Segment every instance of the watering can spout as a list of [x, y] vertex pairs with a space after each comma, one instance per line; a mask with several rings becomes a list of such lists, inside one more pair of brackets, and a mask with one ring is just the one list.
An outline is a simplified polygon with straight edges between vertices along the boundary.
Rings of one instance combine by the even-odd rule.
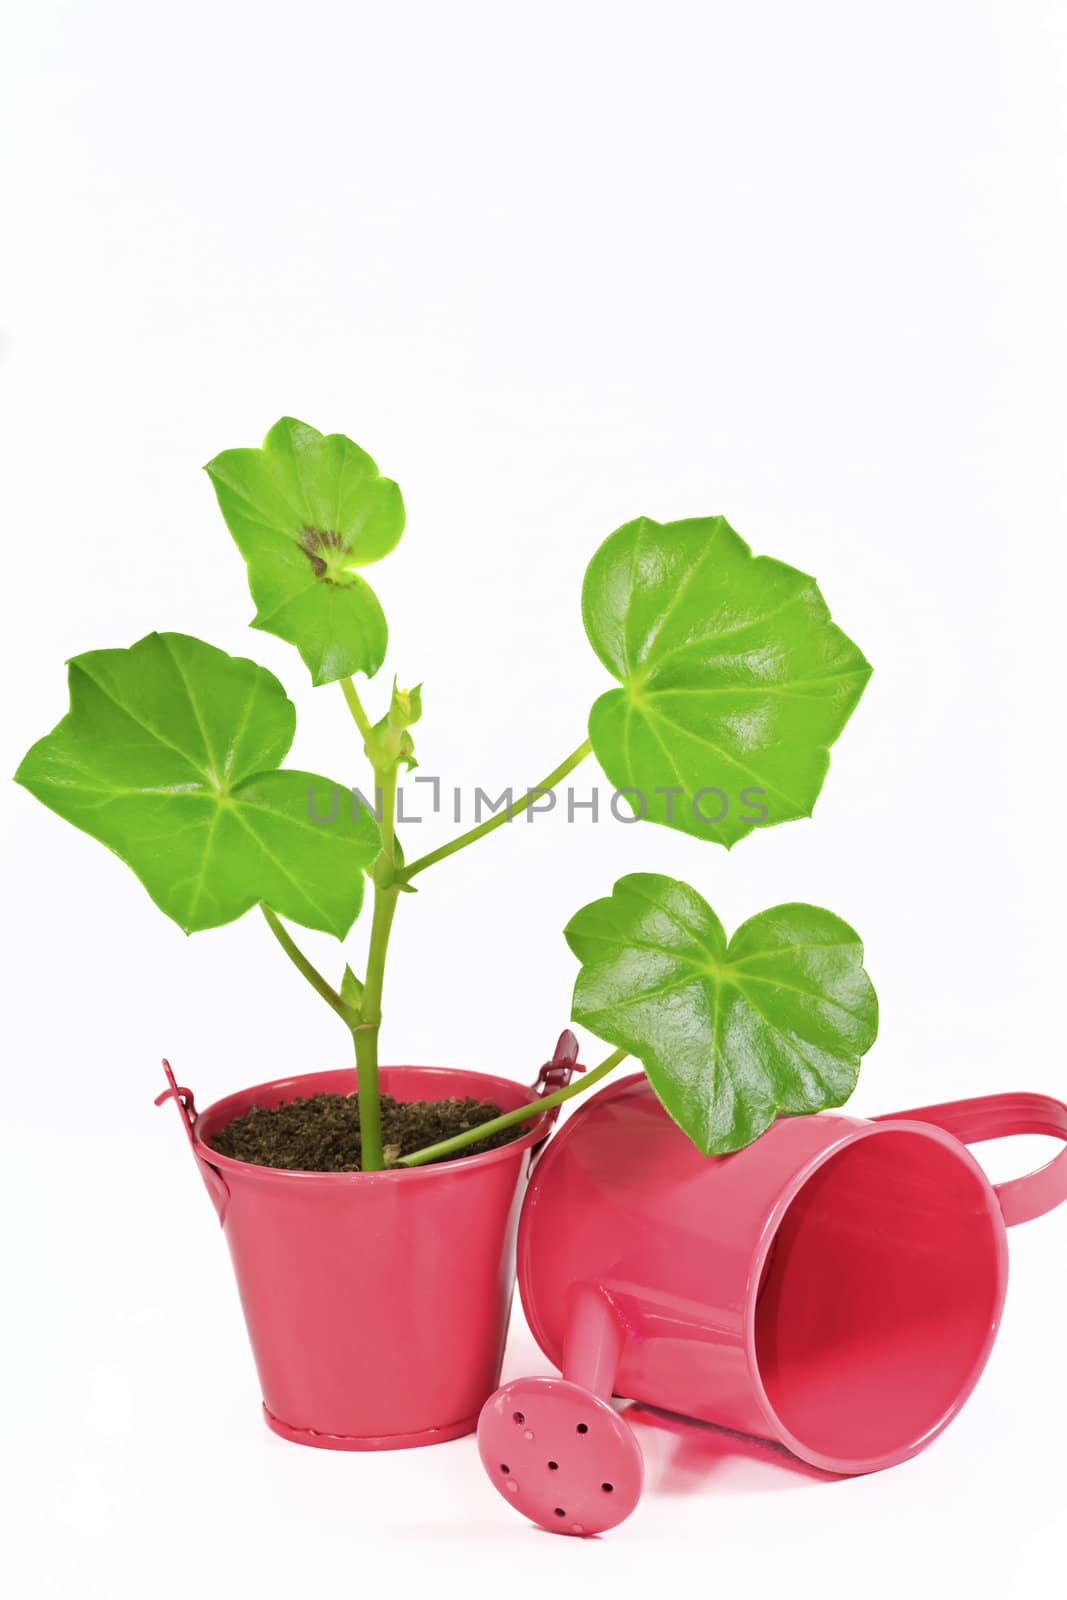
[[597, 1284], [583, 1283], [572, 1286], [561, 1377], [520, 1378], [501, 1387], [484, 1405], [478, 1427], [479, 1450], [486, 1473], [502, 1495], [520, 1512], [550, 1531], [574, 1535], [596, 1535], [620, 1524], [637, 1506], [643, 1483], [643, 1456], [632, 1430], [610, 1404], [625, 1336], [624, 1326], [609, 1296]]
[[197, 1115], [193, 1093], [190, 1089], [179, 1086], [168, 1060], [164, 1058], [161, 1063], [168, 1083], [168, 1088], [155, 1097], [154, 1104], [158, 1107], [171, 1098], [175, 1102], [195, 1161], [221, 1225], [224, 1221], [229, 1199], [229, 1191], [221, 1172], [200, 1154], [195, 1132]]

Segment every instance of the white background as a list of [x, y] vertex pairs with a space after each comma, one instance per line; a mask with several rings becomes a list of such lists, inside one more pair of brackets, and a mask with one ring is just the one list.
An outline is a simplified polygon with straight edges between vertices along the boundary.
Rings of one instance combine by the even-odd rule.
[[[299, 703], [296, 762], [353, 782], [358, 751], [337, 690], [312, 690], [295, 651], [245, 626], [253, 607], [200, 465], [222, 447], [255, 443], [283, 411], [357, 438], [403, 486], [410, 520], [400, 551], [370, 575], [393, 625], [388, 671], [426, 684], [422, 770], [468, 786], [534, 782], [582, 738], [587, 705], [608, 683], [582, 636], [577, 596], [588, 555], [624, 519], [724, 512], [754, 547], [808, 569], [877, 670], [834, 759], [814, 820], [758, 834], [730, 854], [658, 828], [547, 821], [513, 827], [427, 876], [397, 922], [384, 1059], [465, 1064], [529, 1078], [566, 1020], [574, 966], [559, 929], [626, 869], [673, 871], [701, 888], [728, 924], [794, 897], [829, 904], [862, 932], [884, 1019], [853, 1106], [867, 1112], [1015, 1087], [1065, 1094], [1061, 829], [1065, 371], [1063, 156], [1067, 13], [1057, 3], [563, 4], [37, 3], [8, 11], [0, 89], [6, 136], [2, 328], [6, 767], [65, 710], [64, 658], [164, 627], [192, 632], [274, 668]], [[985, 1378], [960, 1420], [919, 1460], [873, 1478], [826, 1484], [711, 1429], [643, 1429], [650, 1487], [631, 1521], [596, 1543], [558, 1539], [524, 1525], [482, 1479], [473, 1441], [375, 1458], [287, 1447], [266, 1433], [223, 1245], [170, 1109], [152, 1111], [164, 1051], [201, 1100], [293, 1070], [347, 1064], [347, 1040], [253, 919], [186, 941], [115, 859], [6, 785], [4, 1184], [9, 1561], [15, 1596], [434, 1592], [527, 1596], [609, 1586], [619, 1598], [692, 1589], [770, 1594], [1019, 1594], [1053, 1588], [1062, 1553], [1067, 1212], [1018, 1230], [1006, 1322]], [[546, 1370], [524, 1330], [514, 1329], [507, 1372]], [[1002, 1176], [1045, 1153], [1030, 1141], [988, 1158]], [[441, 818], [411, 830], [410, 850], [449, 836]], [[329, 939], [308, 939], [334, 974], [342, 958]]]

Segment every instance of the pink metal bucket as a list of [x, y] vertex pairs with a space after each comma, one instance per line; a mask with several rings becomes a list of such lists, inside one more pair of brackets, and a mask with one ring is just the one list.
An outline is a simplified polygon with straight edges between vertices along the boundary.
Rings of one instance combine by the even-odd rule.
[[[490, 1152], [428, 1167], [372, 1173], [316, 1173], [265, 1168], [225, 1157], [209, 1148], [214, 1134], [253, 1105], [267, 1107], [323, 1092], [354, 1093], [355, 1070], [327, 1071], [264, 1083], [218, 1101], [200, 1113], [164, 1063], [171, 1087], [158, 1099], [176, 1098], [201, 1173], [229, 1245], [261, 1386], [265, 1419], [273, 1431], [294, 1442], [341, 1450], [391, 1449], [442, 1442], [473, 1431], [481, 1404], [498, 1381], [513, 1288], [515, 1228], [531, 1151], [547, 1134], [555, 1112], [530, 1120], [522, 1137]], [[573, 1062], [557, 1055], [532, 1089], [500, 1077], [443, 1068], [394, 1067], [381, 1070], [381, 1090], [401, 1100], [475, 1097], [511, 1110], [568, 1081]]]
[[994, 1188], [964, 1144], [1026, 1132], [1067, 1137], [1067, 1105], [1035, 1094], [1014, 1094], [929, 1107], [874, 1121], [834, 1113], [779, 1119], [754, 1145], [732, 1156], [704, 1158], [665, 1113], [642, 1074], [609, 1085], [573, 1116], [539, 1159], [522, 1211], [517, 1270], [525, 1313], [540, 1347], [564, 1376], [515, 1380], [489, 1398], [479, 1423], [479, 1445], [485, 1469], [502, 1495], [531, 1519], [559, 1532], [594, 1533], [623, 1521], [641, 1495], [642, 1461], [637, 1439], [609, 1402], [613, 1393], [778, 1442], [815, 1467], [846, 1475], [895, 1465], [928, 1445], [964, 1404], [987, 1361], [1000, 1320], [1007, 1279], [1006, 1227], [1043, 1214], [1067, 1198], [1067, 1150], [1036, 1173]]

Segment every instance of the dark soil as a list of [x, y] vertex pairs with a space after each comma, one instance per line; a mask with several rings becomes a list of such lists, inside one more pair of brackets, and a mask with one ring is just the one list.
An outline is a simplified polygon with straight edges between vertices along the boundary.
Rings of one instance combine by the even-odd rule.
[[[249, 1163], [288, 1170], [344, 1172], [361, 1171], [361, 1142], [358, 1097], [324, 1093], [271, 1108], [252, 1107], [221, 1130], [213, 1139], [212, 1148], [220, 1154]], [[401, 1102], [385, 1094], [381, 1098], [382, 1142], [387, 1163], [500, 1116], [500, 1107], [473, 1099]], [[504, 1145], [528, 1132], [528, 1123], [520, 1123], [441, 1159], [446, 1161], [481, 1153]]]

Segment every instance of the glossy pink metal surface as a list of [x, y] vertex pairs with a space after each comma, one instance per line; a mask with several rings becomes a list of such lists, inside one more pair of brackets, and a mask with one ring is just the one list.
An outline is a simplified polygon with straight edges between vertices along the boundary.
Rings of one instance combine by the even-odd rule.
[[[895, 1464], [925, 1447], [961, 1408], [985, 1365], [998, 1327], [1007, 1281], [1006, 1223], [1038, 1215], [1067, 1199], [1067, 1150], [1038, 1172], [995, 1189], [962, 1142], [1028, 1131], [1067, 1137], [1067, 1106], [1041, 1096], [1013, 1095], [933, 1107], [873, 1121], [832, 1113], [778, 1120], [755, 1144], [730, 1157], [704, 1158], [668, 1117], [642, 1074], [610, 1085], [582, 1107], [547, 1148], [532, 1177], [519, 1230], [518, 1275], [526, 1315], [539, 1344], [567, 1380], [602, 1400], [613, 1393], [779, 1442], [813, 1466], [836, 1473], [864, 1473]], [[478, 1430], [488, 1472], [503, 1443], [493, 1418], [507, 1415], [493, 1396]], [[542, 1501], [514, 1504], [548, 1528]]]
[[579, 1536], [601, 1533], [617, 1525], [631, 1513], [640, 1498], [643, 1475], [643, 1456], [632, 1430], [608, 1403], [578, 1384], [560, 1378], [534, 1377], [515, 1380], [499, 1389], [484, 1406], [478, 1426], [479, 1452], [489, 1479], [516, 1510], [552, 1531]]
[[[231, 1095], [196, 1115], [189, 1090], [179, 1089], [167, 1067], [170, 1088], [159, 1098], [177, 1100], [198, 1165], [229, 1245], [270, 1428], [289, 1440], [325, 1448], [355, 1450], [397, 1448], [441, 1442], [474, 1430], [480, 1406], [498, 1380], [512, 1294], [515, 1227], [532, 1148], [547, 1134], [554, 1112], [531, 1120], [520, 1139], [487, 1153], [420, 1168], [371, 1173], [304, 1173], [265, 1168], [227, 1158], [210, 1149], [212, 1135], [253, 1105], [267, 1107], [323, 1092], [352, 1094], [357, 1084], [354, 1070], [327, 1071], [272, 1081]], [[440, 1068], [392, 1067], [381, 1071], [381, 1090], [402, 1100], [473, 1096], [511, 1110], [536, 1098], [539, 1089], [480, 1073]], [[565, 1083], [570, 1067], [558, 1057], [542, 1074], [542, 1085]]]
[[598, 1288], [581, 1283], [570, 1290], [562, 1377], [519, 1378], [503, 1386], [485, 1403], [478, 1424], [479, 1449], [485, 1471], [501, 1495], [521, 1513], [554, 1532], [581, 1535], [599, 1534], [622, 1522], [639, 1503], [643, 1480], [643, 1455], [633, 1432], [609, 1404], [624, 1341], [624, 1330], [607, 1297]]

